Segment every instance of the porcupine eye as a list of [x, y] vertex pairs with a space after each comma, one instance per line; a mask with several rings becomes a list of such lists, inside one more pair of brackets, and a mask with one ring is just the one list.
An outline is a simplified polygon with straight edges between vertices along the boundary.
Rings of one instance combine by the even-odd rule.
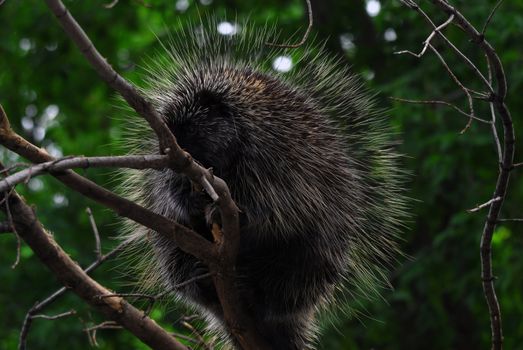
[[183, 112], [172, 111], [169, 121], [170, 126], [180, 146], [189, 152], [192, 156], [206, 167], [212, 167], [215, 171], [217, 175], [229, 166], [233, 155], [236, 150], [236, 132], [232, 114], [228, 107], [220, 97], [220, 96], [207, 90], [203, 90], [195, 93], [188, 106], [182, 109]]

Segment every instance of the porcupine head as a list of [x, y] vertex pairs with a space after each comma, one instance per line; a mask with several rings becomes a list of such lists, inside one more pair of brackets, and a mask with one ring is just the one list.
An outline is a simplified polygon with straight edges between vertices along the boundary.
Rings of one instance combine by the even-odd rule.
[[[234, 25], [232, 32], [222, 36], [217, 30], [217, 21], [213, 19], [205, 23], [189, 26], [161, 40], [161, 49], [144, 63], [142, 91], [163, 118], [181, 146], [198, 162], [226, 181], [241, 212], [241, 229], [240, 249], [236, 264], [239, 304], [255, 322], [258, 331], [274, 349], [312, 349], [317, 331], [318, 312], [327, 308], [331, 313], [338, 300], [371, 295], [384, 281], [384, 272], [397, 252], [396, 239], [405, 211], [401, 173], [386, 117], [374, 108], [372, 98], [343, 62], [315, 44], [307, 44], [297, 49], [274, 47], [266, 43], [283, 42], [273, 29], [248, 23]], [[211, 277], [197, 278], [209, 272], [206, 265], [181, 250], [171, 241], [148, 229], [128, 222], [124, 238], [132, 243], [133, 264], [142, 276], [141, 286], [151, 293], [165, 293], [200, 312], [213, 329], [218, 329], [227, 338], [220, 306]], [[210, 199], [204, 192], [195, 190], [188, 179], [170, 169], [125, 171], [122, 192], [130, 199], [158, 213], [189, 227], [211, 241], [210, 226], [217, 216]], [[158, 152], [158, 140], [141, 119], [129, 117], [125, 145], [130, 154], [154, 154]], [[292, 57], [295, 64], [289, 72], [276, 71], [272, 64]]]

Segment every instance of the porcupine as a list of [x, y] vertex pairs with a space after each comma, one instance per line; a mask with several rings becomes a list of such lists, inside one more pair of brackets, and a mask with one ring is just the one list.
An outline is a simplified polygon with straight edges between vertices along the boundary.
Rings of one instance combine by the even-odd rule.
[[[237, 33], [227, 36], [218, 33], [213, 20], [206, 25], [194, 26], [173, 38], [147, 64], [143, 92], [152, 102], [175, 136], [179, 145], [201, 164], [226, 181], [241, 212], [241, 237], [236, 279], [242, 306], [254, 320], [259, 332], [274, 349], [309, 349], [317, 330], [315, 319], [318, 311], [333, 303], [335, 290], [343, 289], [352, 294], [367, 294], [383, 281], [383, 271], [397, 253], [396, 237], [405, 211], [402, 181], [390, 127], [359, 79], [349, 71], [341, 60], [333, 57], [315, 44], [300, 48], [300, 58], [289, 73], [278, 73], [270, 68], [271, 61], [285, 50], [266, 45], [279, 39], [274, 30], [243, 23]], [[169, 170], [127, 171], [123, 190], [131, 199], [194, 230], [211, 241], [212, 204], [205, 192], [195, 191], [188, 178]], [[147, 288], [167, 290], [177, 284], [208, 272], [206, 265], [181, 250], [171, 241], [145, 228], [129, 223], [126, 236], [140, 252], [136, 256]], [[194, 306], [219, 327], [222, 321], [221, 310], [212, 280], [208, 278], [195, 281], [176, 290], [173, 294], [187, 304]], [[131, 120], [125, 143], [132, 145], [131, 153], [156, 153], [159, 141], [140, 119]]]

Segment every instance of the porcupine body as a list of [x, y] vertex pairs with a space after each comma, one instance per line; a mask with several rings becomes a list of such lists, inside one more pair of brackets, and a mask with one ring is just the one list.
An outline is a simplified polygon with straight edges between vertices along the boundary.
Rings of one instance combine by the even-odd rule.
[[[207, 26], [192, 28], [164, 46], [164, 51], [149, 62], [144, 91], [175, 135], [180, 146], [186, 150], [201, 164], [226, 181], [241, 212], [241, 239], [237, 267], [237, 280], [242, 306], [254, 320], [259, 332], [274, 349], [302, 349], [311, 347], [311, 340], [315, 333], [315, 314], [332, 302], [335, 290], [343, 287], [353, 294], [367, 294], [381, 278], [382, 269], [396, 252], [395, 238], [404, 210], [400, 173], [390, 137], [391, 133], [381, 113], [376, 112], [371, 99], [358, 80], [339, 62], [315, 46], [301, 48], [301, 58], [291, 72], [283, 74], [270, 70], [270, 62], [285, 49], [270, 48], [266, 43], [278, 40], [272, 30], [257, 30], [245, 23], [236, 35], [220, 36], [213, 21]], [[210, 240], [210, 216], [211, 200], [202, 192], [194, 191], [189, 180], [171, 170], [132, 171], [125, 184], [123, 191], [140, 204], [190, 227]], [[128, 239], [143, 250], [137, 258], [144, 271], [145, 285], [163, 290], [207, 272], [206, 265], [182, 251], [171, 241], [147, 229], [130, 224]], [[211, 278], [195, 281], [176, 290], [175, 295], [187, 303], [193, 305], [219, 324], [223, 318]], [[131, 153], [156, 153], [159, 144], [153, 133], [138, 120], [125, 141], [133, 144]]]

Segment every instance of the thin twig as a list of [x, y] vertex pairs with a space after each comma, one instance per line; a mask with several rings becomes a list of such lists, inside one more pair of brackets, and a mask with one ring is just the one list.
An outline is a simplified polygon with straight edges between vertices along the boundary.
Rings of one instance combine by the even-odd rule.
[[[173, 241], [183, 250], [193, 255], [204, 262], [217, 261], [217, 253], [213, 244], [194, 231], [168, 218], [158, 214], [129, 200], [119, 196], [70, 170], [58, 171], [50, 174], [73, 190], [113, 210], [116, 214], [130, 219], [149, 228]], [[51, 162], [56, 160], [44, 150], [34, 145], [16, 133], [10, 126], [8, 119], [0, 104], [0, 139], [5, 147], [35, 163]], [[215, 188], [223, 192], [225, 204], [230, 205], [232, 211], [236, 207], [223, 180], [214, 177]], [[185, 174], [190, 173], [190, 179], [196, 178], [197, 182], [202, 179], [191, 171], [208, 171], [198, 166], [195, 162], [190, 161], [186, 168]], [[233, 217], [232, 220], [237, 223], [237, 218]], [[232, 227], [229, 232], [235, 232]], [[229, 212], [230, 217], [234, 215]]]
[[494, 6], [485, 23], [481, 32], [481, 36], [485, 36], [486, 31], [494, 15], [500, 6], [503, 2], [503, 0], [498, 0], [498, 1], [495, 6]]
[[[502, 165], [503, 158], [502, 160], [503, 155], [502, 152], [501, 145], [497, 129], [496, 120], [496, 113], [494, 103], [489, 99], [488, 104], [489, 102], [489, 106], [491, 117], [491, 126], [492, 134], [494, 139], [496, 150], [498, 157], [498, 163]], [[492, 84], [492, 71], [490, 63], [487, 56], [486, 58], [488, 75], [489, 83]]]
[[394, 97], [389, 97], [389, 99], [401, 102], [416, 104], [440, 105], [444, 105], [450, 107], [454, 109], [461, 114], [469, 118], [471, 118], [480, 122], [488, 124], [491, 124], [491, 121], [474, 116], [468, 113], [467, 113], [455, 105], [446, 101], [436, 100], [418, 100], [406, 99]]
[[95, 252], [97, 260], [99, 260], [102, 258], [102, 254], [101, 243], [99, 232], [95, 221], [94, 216], [90, 208], [88, 207], [87, 206], [86, 211], [89, 217], [90, 224], [95, 238]]
[[198, 330], [187, 321], [185, 320], [181, 322], [182, 325], [190, 331], [192, 335], [195, 335], [198, 340], [199, 344], [203, 346], [206, 350], [212, 350], [212, 348], [205, 340]]
[[523, 218], [503, 218], [501, 219], [496, 220], [499, 222], [523, 222]]
[[434, 29], [423, 43], [423, 47], [420, 53], [418, 54], [415, 53], [409, 50], [405, 50], [394, 52], [394, 54], [398, 55], [405, 54], [409, 54], [418, 58], [421, 58], [424, 54], [429, 46], [431, 41], [435, 35], [435, 34], [439, 32], [449, 25], [453, 20], [454, 19], [454, 15], [452, 14], [444, 23]]
[[27, 168], [31, 166], [33, 164], [21, 162], [16, 162], [18, 163], [14, 163], [9, 166], [5, 168], [0, 170], [0, 174], [6, 174], [12, 171], [13, 169], [22, 167], [23, 168]]
[[61, 318], [62, 318], [77, 314], [75, 310], [71, 310], [66, 312], [51, 316], [46, 315], [42, 314], [39, 314], [31, 316], [33, 320], [34, 319], [39, 318], [49, 320], [55, 320]]
[[14, 262], [11, 266], [12, 270], [16, 268], [20, 261], [21, 253], [21, 239], [18, 233], [14, 224], [13, 218], [10, 207], [9, 200], [9, 195], [10, 197], [12, 191], [5, 191], [4, 194], [5, 204], [5, 208], [9, 226], [12, 228], [12, 232], [13, 232], [16, 238], [16, 257]]
[[123, 327], [119, 325], [119, 324], [113, 321], [105, 321], [100, 324], [90, 327], [84, 329], [84, 331], [88, 336], [90, 344], [97, 347], [99, 346], [97, 342], [96, 333], [97, 335], [97, 330], [102, 329], [123, 329]]
[[286, 48], [297, 48], [302, 46], [306, 41], [312, 29], [313, 25], [313, 14], [311, 2], [310, 0], [306, 0], [308, 17], [308, 26], [304, 35], [300, 41], [301, 42], [299, 42], [295, 44], [285, 44], [271, 43], [267, 42], [266, 45], [275, 47]]
[[475, 212], [476, 212], [492, 204], [493, 203], [501, 201], [502, 197], [496, 197], [474, 208], [466, 210], [470, 213]]
[[496, 123], [496, 114], [494, 106], [494, 104], [490, 102], [489, 107], [492, 119], [491, 125], [492, 133], [494, 140], [497, 155], [499, 164], [501, 164], [503, 156], [502, 151], [500, 140], [498, 134]]
[[466, 132], [470, 128], [473, 119], [472, 116], [475, 116], [474, 109], [473, 100], [471, 95], [469, 91], [461, 82], [453, 72], [446, 62], [442, 55], [430, 44], [429, 45], [430, 49], [434, 52], [453, 80], [466, 95], [469, 103], [469, 120], [464, 128], [460, 131], [460, 135]]
[[[20, 331], [19, 344], [18, 350], [25, 350], [26, 346], [26, 339], [32, 324], [33, 315], [41, 311], [50, 305], [68, 291], [69, 289], [64, 286], [53, 293], [48, 297], [41, 302], [37, 302], [27, 313]], [[124, 241], [108, 253], [104, 255], [99, 259], [94, 262], [83, 271], [88, 274], [93, 271], [97, 269], [102, 263], [114, 257], [125, 249], [125, 248], [129, 243]]]
[[122, 328], [119, 324], [114, 321], [105, 321], [97, 325], [84, 329], [84, 331], [89, 332], [99, 329], [122, 329]]
[[[469, 66], [482, 81], [488, 89], [490, 93], [494, 91], [494, 90], [485, 77], [472, 61], [464, 54], [440, 31], [436, 34], [445, 41], [445, 43], [462, 59], [465, 64]], [[430, 17], [413, 1], [407, 0], [402, 2], [422, 15], [423, 18], [430, 24], [433, 29], [437, 28], [437, 27]], [[448, 15], [453, 14], [456, 16], [456, 13], [448, 12]]]
[[[18, 233], [14, 224], [12, 215], [9, 204], [9, 196], [13, 193], [14, 189], [9, 189], [9, 191], [3, 189], [4, 196], [0, 202], [0, 206], [5, 203], [5, 209], [7, 217], [7, 224], [10, 232], [14, 233], [16, 240], [16, 257], [14, 262], [11, 266], [12, 269], [15, 269], [18, 264], [19, 264], [21, 255], [21, 239]], [[4, 165], [0, 163], [0, 169], [4, 174], [8, 175], [9, 169], [4, 166]], [[0, 104], [0, 117], [5, 114]]]
[[108, 9], [112, 9], [119, 1], [120, 0], [114, 0], [111, 2], [103, 5], [104, 8]]

